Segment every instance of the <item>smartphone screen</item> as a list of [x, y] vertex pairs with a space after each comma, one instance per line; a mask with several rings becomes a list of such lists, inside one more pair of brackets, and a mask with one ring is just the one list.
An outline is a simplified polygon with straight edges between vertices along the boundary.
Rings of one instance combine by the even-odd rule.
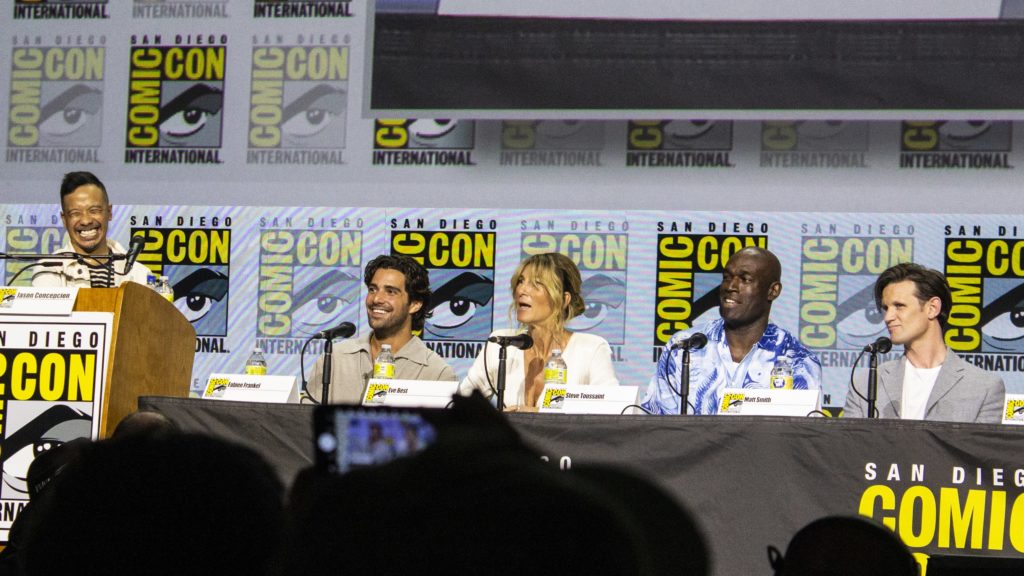
[[342, 405], [316, 406], [314, 414], [315, 463], [318, 470], [341, 474], [357, 468], [379, 465], [401, 457], [415, 454], [434, 442], [436, 435], [435, 427], [424, 419], [420, 409], [382, 408]]

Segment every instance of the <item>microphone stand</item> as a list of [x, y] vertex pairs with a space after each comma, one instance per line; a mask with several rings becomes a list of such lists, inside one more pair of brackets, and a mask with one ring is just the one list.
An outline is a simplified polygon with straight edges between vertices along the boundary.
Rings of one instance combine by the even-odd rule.
[[869, 359], [869, 370], [867, 392], [867, 418], [877, 418], [876, 408], [877, 392], [877, 350], [872, 346]]
[[506, 385], [506, 366], [507, 344], [499, 341], [499, 358], [497, 378], [496, 396], [497, 400], [497, 408], [500, 412], [504, 410], [504, 397]]
[[330, 385], [331, 385], [331, 376], [333, 369], [332, 357], [333, 349], [333, 343], [331, 338], [325, 338], [324, 351], [324, 357], [322, 373], [322, 386], [321, 405], [328, 405]]
[[690, 345], [683, 346], [682, 371], [680, 375], [680, 390], [681, 396], [680, 415], [687, 415], [688, 409], [688, 399], [690, 383]]

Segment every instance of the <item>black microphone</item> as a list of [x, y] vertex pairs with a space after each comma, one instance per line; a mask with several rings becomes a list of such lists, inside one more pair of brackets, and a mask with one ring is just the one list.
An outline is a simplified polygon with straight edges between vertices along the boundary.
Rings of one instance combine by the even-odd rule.
[[141, 235], [136, 235], [131, 238], [129, 248], [127, 252], [126, 263], [123, 274], [128, 275], [143, 249], [146, 242], [145, 237]]
[[335, 327], [317, 333], [315, 337], [325, 339], [332, 340], [336, 338], [349, 338], [356, 332], [356, 328], [354, 324], [350, 322], [343, 322]]
[[488, 339], [489, 342], [497, 343], [498, 345], [503, 347], [512, 346], [524, 350], [531, 348], [533, 345], [533, 339], [529, 334], [524, 333], [511, 336], [493, 336]]
[[671, 346], [670, 350], [673, 350], [681, 348], [687, 350], [698, 350], [702, 348], [707, 344], [708, 340], [705, 334], [697, 332], [689, 336], [683, 338], [677, 341]]
[[884, 354], [890, 351], [892, 347], [892, 342], [890, 338], [883, 336], [881, 336], [872, 343], [864, 347], [863, 351], [874, 354], [879, 353]]

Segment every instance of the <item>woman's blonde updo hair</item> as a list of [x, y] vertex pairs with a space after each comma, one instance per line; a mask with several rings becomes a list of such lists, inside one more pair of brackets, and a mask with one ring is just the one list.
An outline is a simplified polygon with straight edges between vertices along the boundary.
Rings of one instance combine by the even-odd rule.
[[[511, 279], [511, 291], [513, 299], [510, 309], [510, 317], [515, 321], [517, 305], [515, 295], [519, 279], [527, 270], [545, 290], [557, 311], [554, 321], [556, 330], [561, 331], [570, 320], [585, 311], [585, 304], [581, 293], [582, 281], [579, 270], [571, 259], [561, 253], [545, 253], [533, 255], [523, 260], [518, 266]], [[565, 292], [571, 296], [568, 305], [563, 306]]]

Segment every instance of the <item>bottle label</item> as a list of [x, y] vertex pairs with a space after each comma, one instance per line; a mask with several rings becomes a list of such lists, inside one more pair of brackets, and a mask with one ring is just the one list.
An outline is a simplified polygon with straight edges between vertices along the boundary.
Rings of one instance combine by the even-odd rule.
[[167, 292], [162, 294], [163, 297], [169, 302], [173, 304], [174, 302], [174, 296], [173, 292]]
[[373, 378], [384, 379], [394, 379], [395, 367], [393, 363], [385, 363], [375, 362], [373, 369]]
[[566, 384], [567, 380], [567, 370], [560, 368], [545, 368], [544, 373], [544, 377], [545, 383]]
[[771, 376], [771, 389], [793, 389], [793, 379], [792, 375], [785, 375], [780, 374]]
[[248, 375], [252, 375], [263, 376], [267, 374], [267, 367], [258, 365], [247, 365], [245, 368], [245, 373]]

